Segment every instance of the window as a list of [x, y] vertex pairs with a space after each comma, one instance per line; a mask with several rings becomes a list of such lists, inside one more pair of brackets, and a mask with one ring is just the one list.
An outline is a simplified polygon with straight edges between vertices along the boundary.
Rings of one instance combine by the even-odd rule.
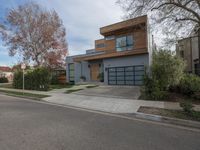
[[116, 39], [116, 47], [117, 51], [119, 51], [132, 50], [133, 48], [134, 41], [133, 40], [133, 36], [131, 35], [126, 36], [120, 37]]
[[180, 52], [180, 57], [184, 58], [184, 51], [182, 49]]
[[100, 44], [96, 44], [96, 48], [101, 48], [105, 47], [105, 44], [103, 43], [98, 43]]
[[109, 36], [105, 37], [105, 40], [111, 40], [115, 39], [115, 36]]
[[74, 64], [72, 63], [68, 65], [69, 67], [69, 80], [70, 82], [74, 82]]

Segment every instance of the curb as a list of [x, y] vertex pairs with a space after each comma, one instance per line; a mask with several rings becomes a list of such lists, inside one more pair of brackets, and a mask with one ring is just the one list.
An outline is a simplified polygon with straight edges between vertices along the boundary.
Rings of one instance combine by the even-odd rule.
[[[113, 116], [120, 117], [127, 119], [135, 119], [147, 121], [157, 122], [163, 124], [173, 125], [180, 126], [188, 128], [198, 129], [199, 132], [200, 128], [200, 122], [188, 120], [178, 119], [174, 118], [166, 117], [155, 115], [147, 114], [139, 112], [135, 113], [124, 114], [120, 113], [114, 113], [103, 111], [91, 109], [79, 107], [67, 105], [55, 103], [49, 102], [42, 99], [40, 99], [28, 97], [16, 96], [22, 98], [30, 100], [34, 100], [40, 103], [48, 104], [53, 105], [65, 107], [69, 108], [74, 109], [82, 110], [92, 112], [98, 112], [104, 114], [109, 114]], [[1, 94], [11, 96], [17, 97], [15, 96], [13, 95], [10, 95], [3, 93], [0, 92]]]
[[143, 119], [153, 121], [165, 123], [170, 124], [182, 126], [192, 128], [200, 129], [200, 122], [188, 120], [178, 119], [174, 118], [166, 117], [155, 115], [148, 114], [137, 112], [138, 113], [130, 114], [126, 114], [126, 116], [133, 117], [140, 119]]

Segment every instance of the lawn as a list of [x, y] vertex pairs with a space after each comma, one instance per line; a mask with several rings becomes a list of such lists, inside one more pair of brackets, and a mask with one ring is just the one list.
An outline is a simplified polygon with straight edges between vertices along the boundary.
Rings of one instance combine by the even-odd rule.
[[1, 93], [12, 96], [21, 97], [30, 98], [34, 99], [39, 100], [42, 98], [49, 97], [48, 95], [38, 94], [28, 93], [18, 92], [12, 91], [0, 90], [0, 94]]
[[159, 108], [149, 107], [140, 107], [138, 111], [139, 112], [150, 114], [157, 115], [161, 116], [174, 118], [183, 119], [187, 120], [200, 121], [200, 112], [198, 111], [193, 111], [192, 114], [188, 114], [181, 110], [172, 110]]
[[13, 88], [12, 84], [10, 83], [6, 84], [0, 84], [0, 88]]

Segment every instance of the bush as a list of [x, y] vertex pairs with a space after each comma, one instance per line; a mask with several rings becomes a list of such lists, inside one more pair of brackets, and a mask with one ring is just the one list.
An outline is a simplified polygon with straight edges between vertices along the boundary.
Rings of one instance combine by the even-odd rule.
[[143, 91], [142, 91], [146, 98], [156, 100], [162, 100], [167, 98], [168, 96], [168, 91], [170, 87], [179, 84], [180, 81], [183, 75], [183, 70], [184, 72], [185, 65], [184, 61], [180, 58], [176, 57], [171, 51], [165, 50], [161, 50], [159, 51], [154, 51], [153, 53], [153, 57], [152, 66], [150, 67], [151, 73], [148, 77], [147, 73], [144, 77], [144, 86]]
[[51, 83], [52, 85], [56, 85], [60, 83], [59, 82], [58, 75], [52, 75], [51, 79]]
[[162, 91], [168, 90], [170, 86], [178, 85], [183, 75], [183, 72], [185, 68], [185, 62], [180, 58], [176, 56], [169, 50], [161, 50], [159, 51], [154, 51], [153, 54], [153, 59], [151, 68], [152, 76], [153, 79], [157, 80], [158, 84]]
[[200, 92], [200, 77], [197, 76], [192, 74], [187, 74], [185, 75], [184, 75], [180, 82], [179, 87], [181, 93], [185, 95], [190, 96], [194, 95], [196, 93]]
[[152, 78], [151, 78], [147, 75], [145, 75], [144, 78], [144, 87], [142, 91], [143, 95], [145, 95], [145, 99], [161, 100], [165, 99], [169, 96], [168, 95], [166, 91], [162, 91], [160, 87], [159, 86], [158, 81]]
[[[25, 89], [30, 90], [34, 90], [47, 91], [49, 88], [50, 79], [50, 75], [49, 71], [45, 68], [41, 67], [36, 69], [27, 71], [25, 75]], [[14, 73], [13, 87], [18, 89], [22, 89], [23, 85], [23, 75], [22, 71], [18, 71]]]
[[184, 101], [180, 103], [180, 107], [182, 107], [184, 112], [188, 114], [192, 114], [193, 110], [193, 106], [194, 107], [190, 101]]
[[97, 78], [101, 81], [99, 82], [104, 82], [104, 73], [102, 72], [101, 74], [100, 72]]
[[8, 83], [8, 79], [5, 77], [1, 77], [0, 79], [0, 83]]

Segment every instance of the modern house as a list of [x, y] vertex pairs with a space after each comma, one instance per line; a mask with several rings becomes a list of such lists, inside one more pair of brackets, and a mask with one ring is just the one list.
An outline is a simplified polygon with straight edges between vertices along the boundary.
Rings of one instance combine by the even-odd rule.
[[190, 36], [188, 38], [184, 38], [184, 39], [178, 41], [176, 48], [176, 54], [181, 57], [185, 60], [187, 65], [186, 68], [186, 72], [193, 73], [200, 75], [200, 30], [198, 31], [196, 27], [192, 32]]
[[66, 58], [67, 68], [67, 81], [70, 82], [78, 83], [84, 80], [87, 82], [97, 82], [102, 81], [106, 84], [113, 85], [142, 85], [145, 68], [149, 66], [151, 62], [151, 57], [152, 37], [150, 33], [147, 16], [143, 16], [124, 21], [110, 25], [100, 28], [100, 33], [104, 38], [95, 41], [95, 48], [90, 50], [86, 50], [86, 54], [74, 56], [69, 56]]

